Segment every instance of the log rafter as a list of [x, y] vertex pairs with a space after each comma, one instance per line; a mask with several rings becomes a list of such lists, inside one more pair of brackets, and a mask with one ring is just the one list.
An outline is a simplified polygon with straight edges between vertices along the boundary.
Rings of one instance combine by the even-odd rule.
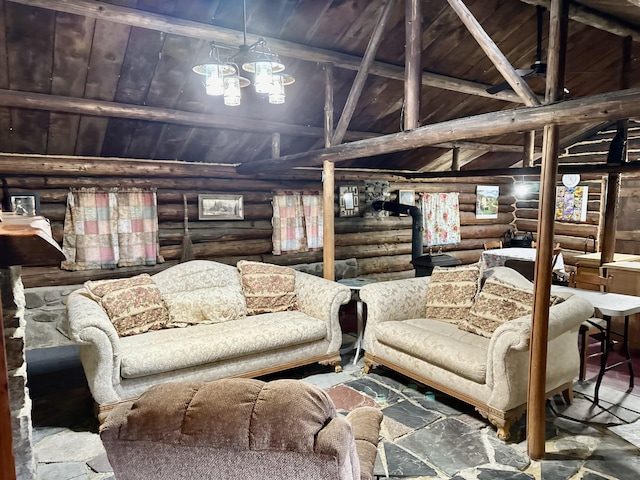
[[239, 173], [280, 171], [290, 168], [304, 166], [316, 166], [326, 160], [337, 162], [413, 149], [445, 142], [539, 129], [548, 124], [559, 125], [614, 120], [640, 115], [640, 89], [636, 88], [569, 100], [546, 105], [506, 110], [471, 116], [421, 127], [411, 131], [386, 135], [371, 139], [361, 140], [321, 150], [285, 156], [278, 159], [260, 160], [239, 165], [237, 169]]

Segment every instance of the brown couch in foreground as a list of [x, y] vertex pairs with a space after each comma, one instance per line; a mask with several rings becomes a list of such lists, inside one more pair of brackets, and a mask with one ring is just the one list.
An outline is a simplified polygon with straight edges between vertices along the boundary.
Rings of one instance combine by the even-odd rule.
[[117, 480], [146, 480], [157, 477], [165, 480], [218, 478], [223, 479], [262, 480], [266, 478], [306, 480], [317, 479], [363, 480], [372, 478], [382, 413], [374, 407], [361, 407], [349, 413], [346, 418], [340, 417], [328, 395], [319, 388], [299, 380], [276, 380], [268, 383], [255, 379], [229, 378], [206, 383], [189, 382], [167, 383], [152, 387], [133, 402], [121, 404], [110, 413], [101, 430], [101, 437]]

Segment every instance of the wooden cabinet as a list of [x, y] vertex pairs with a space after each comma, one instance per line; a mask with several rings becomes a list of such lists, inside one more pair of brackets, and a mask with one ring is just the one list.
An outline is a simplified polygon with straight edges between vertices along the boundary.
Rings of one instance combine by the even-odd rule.
[[[595, 274], [599, 273], [601, 253], [599, 252], [575, 256], [576, 266], [578, 273], [590, 273]], [[619, 262], [640, 262], [640, 255], [625, 254], [619, 253], [615, 253], [613, 262], [611, 264]], [[625, 293], [623, 292], [615, 292], [618, 293]]]
[[[613, 277], [610, 289], [610, 292], [631, 295], [640, 296], [640, 259], [633, 261], [620, 261], [607, 263], [602, 266], [604, 275], [610, 275]], [[629, 341], [630, 347], [636, 349], [640, 348], [640, 314], [630, 316], [629, 331]], [[622, 319], [614, 319], [613, 324], [614, 329], [620, 331], [623, 327]]]

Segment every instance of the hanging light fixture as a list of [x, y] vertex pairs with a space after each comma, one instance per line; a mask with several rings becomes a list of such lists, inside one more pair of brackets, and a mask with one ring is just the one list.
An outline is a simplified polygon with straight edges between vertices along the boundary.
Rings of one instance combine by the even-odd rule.
[[224, 77], [236, 73], [236, 69], [231, 65], [220, 60], [218, 50], [214, 42], [211, 42], [211, 47], [208, 60], [193, 67], [194, 72], [205, 77], [204, 81], [205, 89], [207, 95], [216, 96], [223, 95], [224, 91]]
[[[269, 49], [264, 38], [260, 38], [252, 45], [247, 45], [246, 20], [246, 0], [243, 0], [243, 24], [244, 44], [238, 47], [238, 52], [229, 57], [229, 61], [224, 62], [220, 60], [217, 46], [212, 42], [208, 60], [193, 67], [193, 71], [206, 77], [204, 82], [207, 95], [224, 96], [224, 105], [233, 106], [240, 106], [241, 96], [241, 89], [251, 84], [250, 80], [240, 75], [240, 70], [235, 62], [237, 58], [242, 66], [242, 70], [253, 74], [254, 83], [256, 92], [267, 96], [270, 104], [281, 104], [285, 102], [284, 86], [294, 83], [295, 79], [290, 75], [282, 73], [285, 67], [280, 61], [277, 55]], [[225, 46], [222, 48], [235, 48]]]

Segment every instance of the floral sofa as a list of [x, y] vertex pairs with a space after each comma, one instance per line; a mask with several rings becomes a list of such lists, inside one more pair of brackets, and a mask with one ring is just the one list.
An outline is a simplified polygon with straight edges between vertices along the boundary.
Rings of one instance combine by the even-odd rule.
[[152, 276], [142, 275], [126, 279], [86, 282], [84, 288], [72, 292], [68, 299], [68, 334], [80, 347], [80, 357], [92, 395], [102, 412], [109, 410], [115, 403], [137, 397], [152, 385], [169, 381], [206, 381], [226, 377], [252, 377], [315, 362], [333, 365], [339, 370], [342, 336], [339, 321], [339, 307], [349, 301], [351, 294], [346, 286], [288, 268], [255, 262], [238, 262], [238, 268], [210, 261], [196, 260], [174, 266]]
[[[526, 410], [531, 324], [531, 311], [533, 303], [533, 285], [516, 271], [506, 267], [495, 267], [482, 273], [478, 264], [449, 268], [436, 267], [432, 276], [378, 283], [363, 286], [359, 297], [366, 303], [368, 311], [364, 337], [365, 351], [365, 372], [381, 364], [472, 405], [498, 429], [498, 436], [504, 440], [509, 438], [511, 426]], [[548, 397], [561, 392], [568, 401], [572, 401], [572, 384], [579, 371], [578, 330], [582, 322], [590, 317], [594, 309], [589, 302], [570, 293], [567, 297], [551, 296], [549, 319], [546, 391]]]

